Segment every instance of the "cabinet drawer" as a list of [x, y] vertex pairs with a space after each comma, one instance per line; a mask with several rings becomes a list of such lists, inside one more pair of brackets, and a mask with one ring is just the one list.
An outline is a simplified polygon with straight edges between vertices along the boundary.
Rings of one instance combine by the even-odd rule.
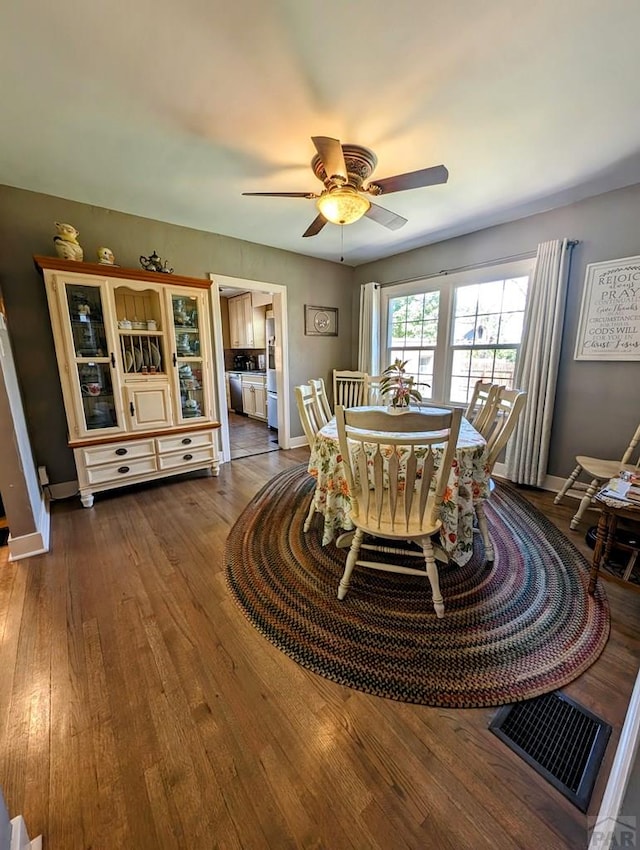
[[103, 484], [108, 482], [125, 481], [130, 478], [155, 472], [157, 468], [155, 457], [148, 457], [132, 460], [125, 459], [115, 463], [113, 463], [98, 467], [93, 467], [87, 468], [86, 473], [89, 484]]
[[81, 454], [82, 462], [88, 467], [118, 461], [125, 463], [132, 459], [155, 455], [155, 448], [153, 440], [141, 440], [139, 441], [89, 447], [77, 450]]
[[159, 469], [174, 469], [182, 466], [186, 467], [190, 467], [196, 464], [205, 464], [214, 460], [214, 455], [213, 446], [206, 446], [201, 448], [195, 449], [188, 447], [182, 451], [171, 454], [164, 454], [158, 457]]
[[177, 452], [181, 450], [187, 452], [193, 449], [212, 445], [213, 432], [197, 432], [190, 434], [183, 434], [157, 438], [157, 450], [159, 454], [164, 454], [168, 452]]
[[242, 385], [245, 386], [266, 387], [266, 376], [261, 375], [255, 376], [246, 376], [242, 375]]

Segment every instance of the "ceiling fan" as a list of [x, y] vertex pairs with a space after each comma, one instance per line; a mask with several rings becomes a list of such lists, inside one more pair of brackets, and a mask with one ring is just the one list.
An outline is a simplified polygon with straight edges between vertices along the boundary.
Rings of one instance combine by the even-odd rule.
[[369, 149], [358, 145], [341, 144], [339, 140], [317, 135], [311, 139], [317, 151], [311, 162], [314, 174], [324, 185], [324, 190], [319, 194], [312, 192], [243, 192], [246, 196], [280, 197], [315, 199], [319, 214], [304, 233], [303, 238], [317, 235], [327, 222], [344, 225], [352, 223], [365, 216], [393, 231], [407, 223], [407, 219], [370, 201], [364, 194], [378, 196], [394, 192], [446, 183], [448, 178], [448, 171], [444, 164], [372, 181], [365, 186], [377, 164], [377, 156]]

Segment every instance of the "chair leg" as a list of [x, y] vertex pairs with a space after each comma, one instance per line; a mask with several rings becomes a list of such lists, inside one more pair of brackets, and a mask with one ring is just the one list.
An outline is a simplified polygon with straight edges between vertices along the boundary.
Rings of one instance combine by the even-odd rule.
[[573, 531], [578, 527], [586, 510], [590, 507], [592, 499], [601, 485], [600, 479], [593, 479], [587, 489], [585, 496], [581, 500], [577, 511], [570, 523], [570, 527]]
[[339, 600], [344, 600], [349, 587], [351, 575], [356, 564], [362, 540], [364, 535], [362, 529], [358, 528], [355, 531], [352, 544], [348, 555], [344, 572], [340, 581], [337, 595]]
[[485, 560], [488, 562], [493, 562], [495, 557], [494, 549], [491, 540], [489, 533], [487, 520], [485, 515], [483, 502], [478, 502], [475, 508], [478, 526], [483, 538], [485, 550]]
[[304, 523], [303, 528], [304, 532], [308, 532], [310, 528], [313, 518], [315, 511], [315, 489], [312, 495], [311, 501], [308, 513]]
[[632, 573], [638, 557], [639, 551], [637, 548], [632, 553], [627, 565], [625, 572], [623, 576], [623, 580], [628, 581]]
[[554, 504], [559, 504], [566, 494], [574, 485], [583, 468], [578, 464], [572, 473], [558, 492], [554, 500]]
[[438, 618], [444, 618], [444, 606], [439, 584], [439, 576], [431, 539], [428, 538], [422, 541], [422, 545], [426, 566], [427, 575], [431, 586], [434, 609]]

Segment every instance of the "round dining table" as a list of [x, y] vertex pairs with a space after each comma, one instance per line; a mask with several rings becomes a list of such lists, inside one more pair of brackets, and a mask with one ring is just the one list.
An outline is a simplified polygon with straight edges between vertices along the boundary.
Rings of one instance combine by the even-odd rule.
[[[474, 506], [489, 495], [490, 471], [487, 464], [487, 444], [481, 434], [463, 417], [461, 422], [454, 460], [441, 511], [442, 528], [440, 534], [441, 547], [449, 560], [463, 566], [470, 558], [473, 552]], [[355, 527], [349, 517], [351, 502], [343, 463], [339, 447], [335, 416], [318, 433], [311, 451], [308, 472], [317, 480], [313, 498], [315, 510], [323, 515], [323, 545], [330, 543], [343, 531], [350, 531]], [[428, 418], [430, 412], [436, 415], [449, 412], [441, 408], [430, 407], [418, 410], [425, 415], [425, 431], [429, 431]], [[359, 407], [360, 410], [387, 410], [387, 407]], [[398, 414], [398, 435], [402, 434], [401, 419], [403, 414]]]

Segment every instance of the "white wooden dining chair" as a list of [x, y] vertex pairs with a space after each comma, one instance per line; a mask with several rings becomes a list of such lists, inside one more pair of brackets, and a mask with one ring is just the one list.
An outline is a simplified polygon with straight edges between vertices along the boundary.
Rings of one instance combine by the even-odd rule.
[[[487, 433], [483, 435], [487, 441], [487, 456], [486, 465], [490, 476], [501, 453], [505, 447], [517, 423], [518, 418], [523, 411], [526, 399], [526, 392], [518, 389], [508, 390], [503, 387], [499, 392], [498, 399], [494, 407], [494, 416], [486, 427]], [[493, 562], [495, 554], [489, 533], [483, 502], [479, 501], [475, 506], [475, 511], [479, 530], [483, 537], [486, 561]]]
[[363, 404], [370, 405], [384, 405], [384, 399], [381, 393], [381, 383], [385, 377], [381, 375], [372, 376], [365, 373], [364, 391], [363, 398]]
[[338, 404], [348, 407], [360, 406], [364, 404], [365, 372], [359, 371], [355, 371], [333, 370], [333, 389], [334, 409]]
[[[294, 392], [300, 420], [311, 451], [315, 444], [316, 436], [322, 425], [313, 391], [309, 384], [294, 386]], [[303, 528], [305, 532], [309, 530], [315, 510], [314, 504], [315, 490], [311, 498], [311, 503], [309, 509]]]
[[505, 389], [504, 385], [500, 385], [479, 379], [475, 384], [472, 396], [464, 414], [465, 418], [472, 424], [477, 431], [486, 437], [491, 424], [495, 418], [497, 405], [499, 398], [500, 390]]
[[[585, 512], [589, 508], [596, 493], [605, 482], [618, 475], [620, 471], [638, 471], [640, 467], [640, 451], [638, 447], [640, 443], [640, 424], [620, 460], [610, 460], [587, 456], [576, 456], [576, 467], [558, 492], [554, 500], [554, 504], [559, 504], [566, 495], [580, 499], [578, 509], [570, 522], [570, 528], [575, 530], [579, 524]], [[583, 472], [591, 479], [589, 484], [577, 480]]]
[[[439, 618], [444, 617], [444, 606], [434, 552], [432, 538], [441, 528], [440, 507], [452, 467], [462, 413], [459, 409], [428, 418], [430, 431], [425, 432], [425, 417], [418, 413], [408, 413], [401, 415], [403, 434], [398, 434], [398, 417], [383, 411], [362, 411], [346, 409], [338, 404], [336, 414], [339, 443], [351, 499], [350, 517], [356, 528], [343, 575], [338, 586], [338, 599], [343, 600], [349, 588], [352, 572], [356, 565], [399, 573], [426, 576], [431, 584], [434, 609]], [[361, 560], [359, 556], [365, 534], [397, 541], [415, 541], [421, 548], [426, 568], [420, 569], [395, 563]], [[403, 550], [390, 546], [381, 550], [388, 554], [398, 553]]]
[[326, 390], [325, 381], [321, 378], [309, 379], [309, 381], [315, 401], [318, 415], [321, 421], [321, 425], [327, 424], [333, 416]]

